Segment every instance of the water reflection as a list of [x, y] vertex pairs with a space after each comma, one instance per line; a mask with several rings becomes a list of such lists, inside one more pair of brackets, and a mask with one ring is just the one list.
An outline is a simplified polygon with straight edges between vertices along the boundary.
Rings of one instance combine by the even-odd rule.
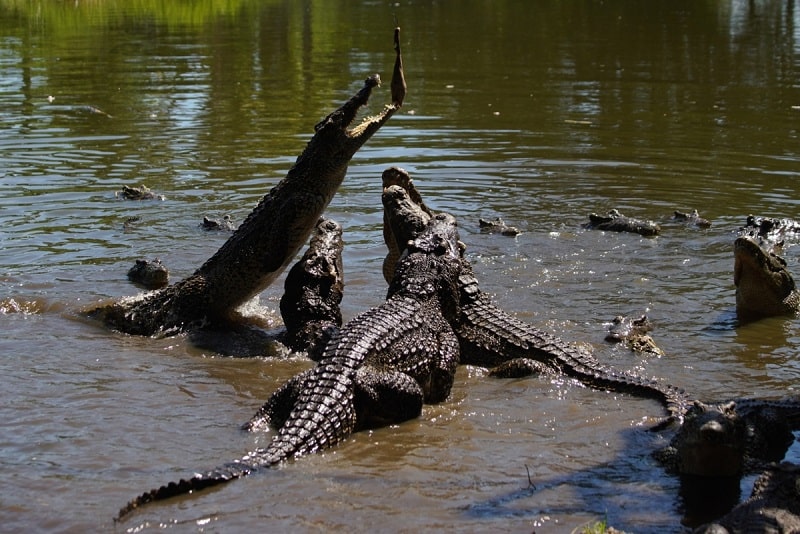
[[[313, 125], [372, 73], [391, 63], [392, 13], [403, 27], [409, 93], [403, 111], [357, 155], [329, 213], [346, 228], [344, 312], [348, 318], [384, 298], [379, 175], [390, 164], [408, 168], [431, 207], [455, 213], [483, 287], [506, 309], [571, 341], [594, 344], [603, 359], [668, 379], [706, 398], [777, 394], [797, 387], [798, 321], [779, 317], [739, 328], [734, 318], [732, 241], [747, 214], [797, 218], [800, 17], [796, 1], [573, 2], [444, 4], [429, 2], [395, 5], [237, 0], [176, 4], [153, 1], [57, 3], [9, 0], [0, 4], [0, 276], [4, 390], [0, 415], [13, 430], [0, 445], [0, 465], [18, 482], [6, 528], [97, 530], [134, 490], [239, 456], [264, 437], [241, 436], [236, 430], [283, 380], [304, 366], [304, 362], [227, 359], [183, 339], [130, 339], [60, 315], [95, 301], [135, 293], [124, 276], [135, 258], [159, 256], [178, 280], [198, 267], [226, 238], [198, 228], [203, 216], [227, 214], [240, 221], [290, 166], [312, 133]], [[410, 424], [355, 438], [330, 456], [293, 464], [279, 474], [157, 510], [148, 519], [192, 525], [215, 509], [215, 521], [231, 530], [306, 525], [354, 530], [378, 521], [389, 530], [432, 528], [557, 532], [603, 515], [618, 527], [637, 532], [680, 530], [679, 482], [650, 463], [651, 441], [631, 425], [658, 412], [653, 403], [535, 379], [498, 384], [460, 369], [453, 399]], [[714, 223], [707, 231], [667, 225], [657, 239], [583, 231], [588, 213], [611, 210], [664, 223], [675, 211], [697, 209]], [[655, 324], [654, 337], [666, 356], [645, 359], [603, 345], [603, 323], [618, 313], [646, 313]], [[165, 196], [164, 202], [123, 202], [114, 196], [121, 186], [142, 184]], [[479, 233], [478, 219], [500, 216], [523, 232], [513, 239]], [[275, 308], [281, 284], [263, 293], [261, 306]], [[790, 269], [798, 276], [798, 247], [786, 249]], [[526, 461], [537, 489], [527, 488]], [[372, 112], [386, 100], [376, 94]]]

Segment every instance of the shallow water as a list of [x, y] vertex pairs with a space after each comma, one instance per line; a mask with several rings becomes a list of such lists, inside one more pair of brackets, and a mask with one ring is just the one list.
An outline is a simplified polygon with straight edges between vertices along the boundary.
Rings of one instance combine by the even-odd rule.
[[[460, 367], [451, 399], [403, 425], [358, 434], [330, 452], [202, 494], [147, 507], [116, 527], [111, 519], [123, 503], [144, 490], [233, 459], [269, 440], [270, 434], [246, 435], [238, 429], [285, 379], [309, 365], [303, 359], [229, 359], [194, 346], [183, 337], [156, 339], [121, 336], [80, 317], [80, 309], [105, 299], [138, 293], [124, 275], [136, 259], [160, 257], [176, 280], [189, 274], [221, 245], [228, 235], [201, 230], [202, 217], [229, 214], [239, 223], [268, 189], [283, 177], [321, 119], [375, 71], [390, 76], [392, 14], [400, 19], [409, 92], [405, 106], [354, 158], [344, 184], [327, 213], [345, 227], [346, 319], [383, 300], [380, 173], [391, 164], [408, 168], [429, 206], [455, 214], [482, 286], [506, 311], [571, 341], [593, 345], [602, 360], [666, 379], [706, 399], [794, 393], [800, 372], [798, 319], [776, 317], [737, 327], [734, 312], [732, 241], [747, 214], [798, 218], [800, 87], [800, 19], [797, 2], [613, 2], [463, 3], [457, 8], [436, 2], [381, 4], [267, 2], [185, 3], [170, 9], [158, 2], [66, 4], [5, 1], [0, 3], [0, 369], [5, 378], [0, 399], [0, 464], [7, 481], [0, 497], [0, 530], [73, 531], [173, 529], [179, 531], [330, 530], [567, 532], [586, 521], [606, 518], [618, 528], [636, 532], [680, 532], [682, 512], [677, 483], [649, 455], [670, 437], [642, 431], [662, 413], [656, 402], [586, 389], [564, 379], [490, 380], [478, 369]], [[604, 344], [604, 324], [619, 314], [644, 314], [656, 325], [652, 336], [667, 355], [647, 358]], [[589, 213], [612, 209], [663, 224], [658, 238], [583, 230]], [[500, 216], [521, 230], [516, 239], [479, 233], [477, 219]], [[165, 200], [125, 202], [114, 195], [124, 185], [146, 184]], [[709, 230], [669, 222], [672, 211], [696, 209], [714, 222]], [[261, 295], [259, 309], [274, 319], [283, 279]], [[790, 270], [798, 274], [798, 247], [784, 249]], [[372, 112], [390, 99], [385, 88], [372, 96]]]

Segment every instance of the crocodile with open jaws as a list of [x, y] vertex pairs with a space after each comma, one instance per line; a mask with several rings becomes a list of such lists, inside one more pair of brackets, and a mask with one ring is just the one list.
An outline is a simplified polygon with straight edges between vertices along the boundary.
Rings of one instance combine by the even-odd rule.
[[[490, 297], [481, 291], [469, 260], [462, 256], [462, 270], [459, 278], [460, 300], [459, 314], [453, 326], [460, 343], [461, 363], [493, 368], [491, 374], [500, 377], [517, 377], [539, 372], [559, 372], [576, 379], [588, 386], [602, 389], [620, 391], [659, 400], [663, 403], [670, 416], [669, 420], [682, 417], [690, 402], [690, 397], [682, 390], [654, 379], [644, 378], [601, 364], [586, 350], [573, 346], [558, 338], [517, 319], [492, 303]], [[393, 167], [383, 172], [383, 186], [397, 185], [406, 193], [404, 199], [396, 205], [409, 214], [402, 219], [408, 223], [404, 225], [384, 224], [384, 236], [388, 250], [384, 265], [384, 275], [388, 280], [392, 273], [391, 266], [405, 242], [422, 229], [434, 213], [421, 202], [421, 197], [407, 172]]]
[[348, 129], [359, 109], [366, 104], [373, 89], [381, 83], [378, 74], [366, 78], [363, 88], [340, 107], [317, 124], [314, 135], [285, 178], [268, 192], [245, 220], [215, 254], [190, 276], [170, 286], [144, 296], [123, 298], [114, 303], [94, 308], [88, 315], [101, 319], [110, 327], [126, 333], [141, 335], [169, 334], [208, 323], [224, 324], [235, 315], [235, 309], [259, 293], [274, 281], [288, 265], [305, 242], [344, 179], [349, 161], [358, 149], [401, 107], [405, 94], [405, 84], [400, 53], [398, 28], [394, 33], [396, 57], [391, 87], [392, 101], [379, 114], [367, 118], [356, 127]]
[[762, 246], [757, 237], [741, 236], [734, 241], [734, 281], [736, 288], [736, 314], [741, 321], [748, 321], [768, 316], [785, 315], [797, 313], [800, 308], [800, 294], [791, 275], [788, 270], [786, 261], [780, 256]]
[[[292, 378], [276, 391], [245, 427], [251, 431], [271, 424], [279, 429], [269, 446], [252, 451], [237, 462], [144, 493], [120, 510], [118, 519], [146, 503], [215, 486], [302, 455], [319, 452], [339, 443], [353, 432], [366, 428], [405, 421], [420, 415], [423, 402], [436, 403], [445, 400], [449, 395], [458, 361], [458, 341], [450, 325], [457, 313], [459, 292], [457, 282], [461, 266], [457, 227], [453, 216], [439, 214], [430, 221], [425, 231], [408, 243], [389, 288], [386, 302], [350, 320], [327, 344], [316, 367]], [[387, 204], [395, 200], [390, 189], [385, 195]]]

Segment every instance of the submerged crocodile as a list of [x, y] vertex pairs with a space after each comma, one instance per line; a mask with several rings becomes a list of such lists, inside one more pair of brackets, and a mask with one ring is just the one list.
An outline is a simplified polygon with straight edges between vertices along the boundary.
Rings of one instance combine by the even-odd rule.
[[761, 246], [760, 242], [751, 237], [743, 236], [736, 239], [734, 245], [734, 282], [736, 286], [736, 313], [740, 320], [747, 321], [769, 316], [792, 314], [800, 310], [800, 294], [783, 258]]
[[156, 258], [153, 260], [137, 259], [133, 267], [128, 271], [127, 276], [130, 281], [147, 289], [157, 289], [162, 288], [168, 285], [169, 277], [169, 272], [166, 266], [164, 266], [160, 259]]
[[127, 200], [165, 200], [164, 195], [157, 194], [145, 185], [137, 186], [129, 186], [123, 185], [120, 191], [115, 193], [115, 197]]
[[598, 215], [594, 213], [589, 215], [589, 223], [585, 224], [583, 228], [619, 232], [625, 232], [636, 233], [646, 237], [655, 236], [660, 233], [660, 227], [657, 223], [647, 220], [643, 220], [625, 216], [615, 209], [611, 209], [606, 216]]
[[712, 523], [698, 528], [694, 532], [698, 534], [794, 533], [800, 532], [800, 466], [788, 463], [768, 466], [755, 482], [751, 495], [747, 500], [737, 505], [729, 512]]
[[213, 231], [235, 231], [236, 227], [230, 216], [226, 214], [220, 219], [209, 219], [208, 217], [204, 216], [201, 224], [200, 225], [204, 230]]
[[392, 82], [392, 102], [377, 115], [365, 119], [356, 127], [348, 129], [360, 108], [366, 104], [373, 89], [381, 83], [377, 74], [366, 79], [361, 90], [315, 126], [315, 133], [284, 179], [269, 191], [245, 220], [215, 254], [190, 276], [173, 285], [142, 297], [130, 297], [90, 311], [90, 315], [101, 319], [110, 327], [126, 333], [142, 335], [168, 334], [206, 323], [224, 323], [235, 314], [235, 309], [269, 286], [288, 265], [305, 242], [343, 180], [350, 160], [356, 152], [401, 107], [405, 92], [399, 45], [399, 30], [395, 30], [396, 59]]
[[605, 341], [623, 344], [633, 351], [643, 353], [648, 353], [659, 356], [663, 356], [664, 352], [658, 347], [653, 339], [649, 334], [652, 329], [652, 324], [646, 315], [635, 318], [620, 315], [614, 317], [608, 325]]
[[706, 477], [739, 477], [743, 474], [762, 470], [767, 463], [781, 460], [794, 440], [792, 430], [800, 430], [800, 398], [789, 398], [778, 400], [756, 399], [741, 399], [720, 404], [695, 401], [687, 411], [682, 424], [668, 446], [653, 454], [664, 465], [666, 470], [675, 474]]
[[479, 225], [481, 232], [488, 233], [499, 233], [504, 236], [508, 236], [512, 237], [521, 234], [518, 228], [513, 226], [509, 226], [499, 217], [492, 220], [487, 220], [479, 217]]
[[[682, 390], [654, 379], [644, 378], [603, 365], [586, 350], [573, 346], [558, 338], [521, 321], [494, 305], [489, 296], [481, 291], [469, 261], [462, 256], [462, 268], [459, 280], [460, 300], [459, 315], [452, 324], [458, 338], [461, 352], [461, 363], [492, 368], [492, 375], [500, 377], [522, 376], [537, 372], [558, 372], [575, 379], [590, 387], [624, 392], [661, 401], [672, 418], [680, 419], [689, 404], [689, 396]], [[433, 215], [429, 209], [416, 199], [421, 199], [408, 174], [403, 169], [391, 168], [383, 173], [384, 188], [393, 183], [401, 187], [405, 196], [395, 204], [396, 208], [409, 213], [402, 220], [407, 221], [406, 225], [384, 225], [384, 237], [389, 251], [384, 266], [384, 276], [391, 276], [391, 269], [387, 267], [406, 241], [413, 238]]]
[[[444, 401], [450, 393], [458, 360], [458, 341], [449, 323], [454, 321], [458, 305], [457, 279], [461, 267], [457, 227], [453, 216], [441, 214], [431, 220], [425, 231], [409, 243], [398, 265], [385, 302], [348, 322], [327, 344], [316, 367], [295, 376], [275, 392], [245, 427], [251, 431], [271, 424], [279, 429], [269, 446], [252, 451], [237, 462], [150, 491], [139, 496], [120, 511], [118, 519], [146, 503], [196, 491], [221, 484], [302, 455], [319, 452], [339, 443], [353, 432], [367, 428], [401, 422], [419, 416], [424, 402], [434, 403]], [[393, 191], [387, 191], [385, 203], [393, 203]]]
[[709, 228], [712, 224], [709, 220], [700, 216], [698, 210], [694, 209], [691, 213], [687, 212], [683, 212], [675, 210], [672, 220], [682, 222], [688, 225], [693, 225], [702, 228]]

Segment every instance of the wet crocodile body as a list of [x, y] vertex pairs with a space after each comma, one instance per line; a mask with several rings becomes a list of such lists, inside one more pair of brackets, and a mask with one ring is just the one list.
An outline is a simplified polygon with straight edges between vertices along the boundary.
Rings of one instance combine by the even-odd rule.
[[388, 291], [387, 299], [381, 306], [371, 309], [348, 322], [327, 344], [317, 366], [294, 377], [278, 389], [246, 426], [249, 431], [268, 425], [278, 427], [277, 434], [266, 448], [256, 449], [237, 462], [143, 493], [120, 511], [119, 518], [146, 503], [196, 491], [230, 481], [294, 458], [328, 449], [358, 430], [407, 420], [419, 416], [424, 402], [442, 402], [449, 395], [458, 361], [458, 341], [450, 325], [457, 311], [458, 297], [457, 278], [461, 267], [457, 227], [453, 217], [443, 214], [432, 219], [427, 229], [407, 246]]
[[319, 360], [320, 352], [332, 336], [342, 326], [342, 315], [339, 307], [343, 297], [344, 280], [342, 261], [343, 240], [341, 226], [333, 220], [321, 218], [312, 236], [308, 250], [298, 262], [289, 270], [284, 285], [284, 293], [280, 302], [280, 310], [287, 332], [280, 340], [294, 352], [307, 352], [312, 359]]
[[316, 226], [303, 255], [289, 271], [284, 284], [285, 290], [280, 302], [280, 308], [285, 328], [277, 333], [269, 320], [259, 322], [255, 317], [252, 322], [237, 323], [218, 328], [212, 326], [189, 330], [188, 337], [195, 346], [211, 350], [222, 355], [241, 357], [257, 357], [285, 355], [282, 345], [294, 352], [304, 352], [313, 359], [318, 359], [321, 351], [334, 332], [341, 326], [342, 318], [339, 307], [342, 297], [343, 281], [342, 258], [343, 243], [341, 226], [333, 220], [321, 218]]
[[[658, 400], [665, 406], [671, 418], [680, 418], [690, 403], [689, 396], [681, 389], [650, 378], [644, 378], [603, 365], [586, 350], [573, 346], [558, 338], [521, 321], [494, 305], [489, 296], [482, 292], [469, 261], [462, 256], [462, 270], [459, 279], [460, 301], [459, 314], [453, 326], [459, 341], [462, 363], [490, 368], [493, 375], [500, 377], [518, 377], [540, 372], [560, 373], [575, 379], [590, 387], [624, 392]], [[384, 275], [392, 275], [388, 266], [406, 241], [413, 237], [433, 214], [429, 209], [415, 200], [421, 198], [407, 173], [401, 169], [393, 168], [383, 172], [384, 187], [393, 184], [400, 186], [405, 193], [404, 198], [395, 204], [395, 208], [408, 213], [400, 220], [409, 221], [404, 225], [384, 224], [384, 237], [389, 251], [384, 266]]]
[[393, 102], [376, 115], [365, 119], [356, 127], [348, 129], [359, 109], [367, 103], [372, 91], [381, 81], [377, 74], [367, 78], [361, 90], [315, 126], [315, 133], [284, 179], [269, 191], [245, 220], [215, 254], [190, 276], [153, 294], [120, 300], [110, 305], [96, 308], [88, 313], [102, 320], [110, 327], [123, 332], [140, 335], [169, 334], [207, 323], [224, 323], [235, 314], [235, 309], [255, 296], [273, 282], [288, 265], [306, 241], [343, 180], [350, 160], [359, 148], [400, 108], [404, 94], [397, 81], [403, 77], [398, 43], [392, 84]]
[[782, 460], [793, 440], [792, 430], [800, 430], [800, 397], [776, 400], [760, 399], [743, 399], [722, 403], [704, 403], [696, 400], [685, 414], [683, 422], [667, 447], [653, 454], [669, 471], [676, 474], [705, 477], [739, 477], [743, 474], [761, 471], [768, 463]]
[[736, 286], [736, 314], [741, 321], [748, 321], [769, 316], [795, 314], [800, 308], [800, 294], [783, 258], [763, 247], [757, 238], [743, 236], [737, 238], [734, 243], [734, 282]]
[[794, 533], [800, 532], [800, 466], [788, 463], [782, 463], [767, 467], [755, 482], [751, 495], [748, 499], [734, 507], [730, 512], [710, 524], [703, 526], [693, 531], [697, 534], [705, 534]]
[[153, 260], [137, 259], [127, 274], [128, 279], [135, 284], [150, 290], [162, 288], [168, 285], [169, 279], [169, 272], [166, 266], [164, 266], [160, 259], [156, 258]]
[[619, 232], [626, 232], [639, 234], [648, 237], [655, 236], [660, 233], [660, 226], [656, 223], [652, 221], [633, 218], [622, 215], [617, 209], [611, 209], [606, 216], [604, 216], [593, 213], [589, 215], [589, 223], [585, 224], [583, 228]]

